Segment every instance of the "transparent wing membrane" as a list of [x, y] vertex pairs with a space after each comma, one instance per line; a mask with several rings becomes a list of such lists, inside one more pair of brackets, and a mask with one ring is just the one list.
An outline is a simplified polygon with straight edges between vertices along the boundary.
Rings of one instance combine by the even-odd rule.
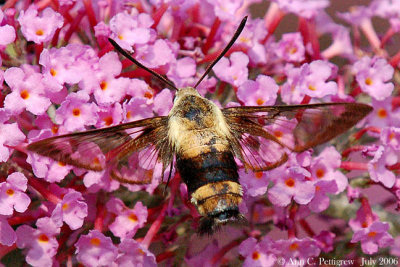
[[223, 109], [223, 113], [227, 121], [231, 128], [235, 140], [233, 144], [239, 144], [240, 148], [233, 149], [236, 151], [240, 150], [242, 154], [236, 155], [246, 166], [254, 171], [265, 171], [276, 167], [284, 163], [287, 159], [287, 155], [286, 151], [302, 152], [314, 146], [324, 143], [347, 130], [368, 114], [372, 109], [369, 105], [350, 103], [330, 103], [328, 104], [318, 104], [287, 106], [253, 107], [235, 107]]
[[152, 170], [159, 161], [166, 167], [172, 163], [173, 157], [173, 151], [168, 150], [167, 125], [167, 117], [155, 117], [111, 127], [53, 137], [35, 142], [29, 145], [28, 149], [41, 155], [46, 156], [63, 163], [90, 170], [99, 171], [107, 170], [111, 177], [124, 183], [141, 184], [150, 183], [152, 179]]

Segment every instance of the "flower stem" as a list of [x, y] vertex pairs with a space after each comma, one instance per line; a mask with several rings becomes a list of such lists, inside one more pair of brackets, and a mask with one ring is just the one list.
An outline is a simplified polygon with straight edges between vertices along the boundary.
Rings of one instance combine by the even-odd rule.
[[290, 223], [288, 226], [288, 237], [289, 239], [294, 238], [297, 236], [297, 232], [295, 224], [295, 218], [297, 213], [298, 207], [299, 206], [295, 203], [294, 202], [290, 208], [289, 206], [289, 217]]
[[28, 181], [29, 185], [37, 191], [46, 199], [54, 204], [58, 204], [62, 200], [50, 191], [48, 189], [48, 183], [46, 183], [32, 176], [28, 178]]
[[368, 170], [368, 166], [367, 163], [356, 162], [352, 162], [346, 161], [345, 162], [341, 162], [340, 168], [351, 171], [352, 170], [364, 170], [364, 171]]
[[389, 63], [395, 68], [399, 65], [400, 61], [400, 50], [390, 59]]
[[368, 226], [372, 224], [373, 220], [373, 216], [371, 207], [367, 198], [365, 197], [361, 197], [361, 203], [365, 216], [366, 222]]
[[3, 11], [9, 8], [11, 8], [15, 6], [15, 4], [19, 1], [17, 0], [7, 0], [3, 6], [1, 8]]
[[342, 153], [342, 157], [347, 157], [351, 154], [349, 153], [361, 151], [366, 148], [365, 147], [364, 145], [361, 145], [357, 146], [353, 146], [344, 150]]
[[94, 26], [98, 25], [97, 24], [97, 22], [94, 10], [93, 11], [92, 1], [90, 0], [83, 0], [83, 2], [89, 22], [91, 26], [93, 33], [94, 31]]
[[279, 8], [278, 4], [272, 2], [269, 7], [268, 11], [264, 17], [264, 22], [265, 26], [268, 30], [268, 34], [262, 43], [266, 44], [265, 43], [268, 39], [275, 31], [284, 16], [284, 12], [282, 12]]
[[162, 4], [153, 15], [152, 17], [154, 22], [152, 26], [153, 29], [156, 29], [160, 21], [164, 14], [167, 10], [169, 7], [169, 5], [165, 3], [162, 3]]
[[381, 129], [376, 127], [370, 126], [371, 127], [366, 127], [354, 134], [354, 138], [355, 140], [359, 140], [366, 132], [371, 132], [375, 133], [380, 134], [381, 130]]
[[313, 237], [315, 236], [315, 232], [312, 229], [308, 222], [304, 219], [300, 219], [299, 222], [301, 226], [309, 236]]
[[169, 205], [169, 201], [165, 202], [161, 211], [158, 217], [153, 223], [149, 229], [143, 240], [142, 244], [147, 248], [149, 247], [154, 237], [157, 233], [160, 228], [163, 221], [165, 217], [167, 209]]
[[207, 38], [205, 43], [203, 47], [202, 48], [203, 53], [206, 55], [209, 50], [211, 46], [217, 32], [221, 24], [221, 22], [218, 17], [216, 17]]
[[166, 251], [161, 253], [156, 256], [156, 262], [158, 263], [166, 259], [174, 257], [176, 253], [172, 251]]
[[4, 245], [0, 246], [0, 259], [2, 258], [10, 252], [16, 249], [17, 249], [17, 248], [16, 244], [14, 244], [10, 246], [6, 246]]
[[386, 44], [389, 39], [396, 33], [396, 30], [391, 27], [390, 27], [382, 38], [380, 47], [383, 48]]
[[106, 213], [106, 211], [104, 205], [100, 203], [101, 204], [97, 204], [97, 212], [94, 224], [94, 229], [99, 231], [102, 232], [103, 230], [104, 224], [104, 220]]
[[213, 266], [217, 264], [222, 258], [225, 254], [235, 247], [239, 245], [244, 239], [245, 238], [241, 238], [232, 241], [223, 247], [212, 257], [211, 261], [211, 265]]
[[66, 33], [65, 34], [64, 38], [64, 42], [68, 42], [72, 35], [77, 29], [80, 24], [81, 21], [85, 14], [85, 12], [83, 11], [79, 11], [72, 23], [70, 25]]

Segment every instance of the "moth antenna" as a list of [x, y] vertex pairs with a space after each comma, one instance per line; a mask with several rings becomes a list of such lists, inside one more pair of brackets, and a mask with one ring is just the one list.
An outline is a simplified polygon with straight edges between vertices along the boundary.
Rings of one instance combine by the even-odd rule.
[[122, 48], [113, 40], [110, 38], [108, 38], [109, 41], [117, 51], [123, 55], [130, 60], [139, 67], [145, 70], [156, 77], [161, 81], [167, 85], [172, 89], [179, 91], [179, 90], [171, 81], [154, 71], [148, 68], [135, 59], [127, 52]]
[[226, 54], [235, 42], [241, 33], [245, 26], [248, 16], [245, 16], [242, 20], [235, 33], [228, 44], [226, 46], [224, 49], [213, 62], [208, 65], [204, 73], [201, 77], [197, 82], [194, 87], [195, 88], [198, 86], [205, 77], [212, 69], [217, 62]]

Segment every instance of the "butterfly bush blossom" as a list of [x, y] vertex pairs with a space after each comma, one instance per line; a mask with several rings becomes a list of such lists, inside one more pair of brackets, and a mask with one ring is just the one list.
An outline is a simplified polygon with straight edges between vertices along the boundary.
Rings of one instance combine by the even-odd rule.
[[[18, 1], [6, 1], [0, 11], [0, 243], [1, 264], [9, 266], [17, 261], [34, 266], [157, 266], [182, 266], [294, 266], [322, 264], [335, 265], [344, 260], [351, 265], [359, 265], [366, 259], [385, 259], [385, 265], [397, 265], [400, 254], [399, 232], [400, 188], [400, 108], [399, 88], [400, 50], [399, 46], [400, 22], [399, 1], [373, 0], [367, 5], [348, 8], [342, 13], [326, 12], [332, 1], [269, 0], [262, 5], [256, 1], [91, 1]], [[193, 86], [207, 67], [225, 47], [242, 18], [249, 15], [246, 27], [229, 52], [214, 67], [197, 90], [220, 107], [286, 105], [332, 102], [359, 102], [371, 105], [375, 109], [348, 132], [323, 145], [300, 153], [290, 153], [287, 162], [275, 169], [262, 172], [250, 172], [238, 161], [240, 181], [244, 191], [240, 211], [244, 217], [239, 223], [222, 227], [221, 231], [207, 237], [196, 235], [200, 217], [178, 173], [169, 168], [162, 173], [161, 165], [149, 164], [145, 150], [140, 156], [129, 161], [130, 171], [144, 179], [154, 176], [148, 185], [126, 185], [110, 178], [107, 172], [89, 171], [44, 157], [27, 150], [27, 144], [46, 138], [74, 132], [106, 127], [156, 116], [166, 116], [172, 107], [175, 91], [115, 52], [107, 38], [112, 38], [140, 62], [167, 77], [179, 87]], [[264, 127], [281, 142], [293, 146], [293, 119], [286, 122], [277, 122]], [[99, 150], [87, 150], [76, 143], [77, 151], [97, 164], [105, 164], [105, 159]], [[261, 144], [260, 149], [270, 156], [280, 153], [280, 146]], [[289, 28], [284, 19], [289, 16], [296, 19]], [[383, 26], [376, 26], [375, 18], [388, 22]], [[264, 10], [254, 15], [250, 10]]]

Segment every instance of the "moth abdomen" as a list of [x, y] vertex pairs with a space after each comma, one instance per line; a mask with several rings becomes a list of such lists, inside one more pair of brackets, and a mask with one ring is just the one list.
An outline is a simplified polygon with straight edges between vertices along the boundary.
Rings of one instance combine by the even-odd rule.
[[[216, 148], [211, 145], [207, 148], [208, 153], [200, 152], [197, 156], [185, 158], [177, 156], [177, 167], [183, 180], [186, 184], [191, 195], [191, 202], [196, 205], [199, 212], [202, 216], [206, 216], [208, 219], [202, 222], [200, 233], [212, 232], [215, 226], [231, 221], [236, 220], [240, 214], [238, 206], [242, 200], [242, 189], [239, 183], [238, 178], [237, 166], [232, 153], [228, 147], [222, 151], [214, 151]], [[203, 146], [199, 151], [205, 151]]]
[[201, 153], [196, 156], [185, 158], [177, 156], [177, 167], [183, 180], [188, 185], [188, 191], [191, 193], [195, 192], [198, 188], [206, 184], [223, 181], [230, 181], [238, 183], [238, 176], [237, 167], [232, 154], [230, 151], [212, 151], [205, 153]]

